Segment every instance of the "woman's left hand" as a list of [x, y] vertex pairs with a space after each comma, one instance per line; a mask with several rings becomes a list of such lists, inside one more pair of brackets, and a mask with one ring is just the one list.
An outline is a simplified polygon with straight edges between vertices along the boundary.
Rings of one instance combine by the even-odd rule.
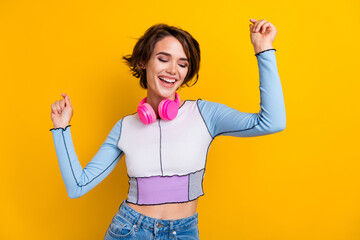
[[264, 20], [249, 19], [251, 20], [250, 21], [250, 22], [254, 23], [249, 25], [251, 42], [253, 45], [255, 52], [256, 53], [261, 52], [261, 51], [273, 48], [272, 45], [273, 42], [277, 33], [275, 26], [271, 23], [263, 19]]

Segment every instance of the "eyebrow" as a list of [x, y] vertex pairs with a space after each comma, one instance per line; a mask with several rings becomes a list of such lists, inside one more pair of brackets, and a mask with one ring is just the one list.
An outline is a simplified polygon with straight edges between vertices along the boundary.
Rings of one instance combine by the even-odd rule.
[[[171, 54], [164, 52], [158, 52], [156, 55], [162, 54], [167, 56], [171, 56]], [[180, 60], [188, 61], [188, 59], [186, 58], [180, 58]]]

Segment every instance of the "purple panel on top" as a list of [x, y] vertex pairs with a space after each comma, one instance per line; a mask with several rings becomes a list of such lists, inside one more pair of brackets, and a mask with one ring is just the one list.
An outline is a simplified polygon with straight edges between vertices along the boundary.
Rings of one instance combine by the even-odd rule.
[[188, 179], [189, 175], [182, 176], [157, 176], [151, 177], [137, 178], [138, 182], [138, 204], [156, 204], [170, 202], [181, 202], [188, 201]]

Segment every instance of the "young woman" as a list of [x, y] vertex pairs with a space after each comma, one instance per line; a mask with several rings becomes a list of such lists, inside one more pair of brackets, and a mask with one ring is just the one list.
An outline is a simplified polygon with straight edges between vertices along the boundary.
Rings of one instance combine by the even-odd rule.
[[200, 50], [198, 42], [186, 31], [166, 24], [158, 24], [149, 28], [136, 44], [132, 54], [124, 57], [135, 77], [140, 78], [140, 85], [147, 90], [147, 97], [140, 102], [136, 113], [124, 117], [117, 122], [93, 159], [82, 169], [74, 149], [69, 125], [73, 114], [73, 110], [69, 96], [62, 93], [63, 99], [52, 104], [51, 118], [54, 126], [52, 133], [61, 173], [70, 199], [80, 197], [100, 183], [115, 167], [124, 153], [129, 179], [128, 197], [122, 202], [105, 235], [105, 239], [199, 239], [197, 204], [199, 196], [204, 195], [202, 184], [205, 170], [207, 153], [211, 143], [216, 136], [222, 135], [244, 137], [258, 136], [279, 132], [285, 128], [286, 120], [284, 103], [281, 84], [276, 65], [275, 50], [272, 46], [277, 31], [273, 24], [264, 20], [250, 19], [250, 36], [258, 62], [260, 77], [261, 110], [257, 113], [244, 113], [221, 104], [204, 100], [182, 100], [176, 90], [188, 85], [195, 75], [197, 83], [200, 63]]

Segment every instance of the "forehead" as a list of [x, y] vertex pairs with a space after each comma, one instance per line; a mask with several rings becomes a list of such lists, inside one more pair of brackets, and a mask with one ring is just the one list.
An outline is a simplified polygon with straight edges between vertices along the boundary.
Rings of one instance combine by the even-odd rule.
[[179, 57], [184, 58], [186, 57], [182, 44], [176, 38], [172, 36], [167, 36], [162, 39], [158, 41], [155, 45], [153, 52], [153, 55], [155, 55], [160, 52], [165, 52], [170, 54], [175, 57]]

